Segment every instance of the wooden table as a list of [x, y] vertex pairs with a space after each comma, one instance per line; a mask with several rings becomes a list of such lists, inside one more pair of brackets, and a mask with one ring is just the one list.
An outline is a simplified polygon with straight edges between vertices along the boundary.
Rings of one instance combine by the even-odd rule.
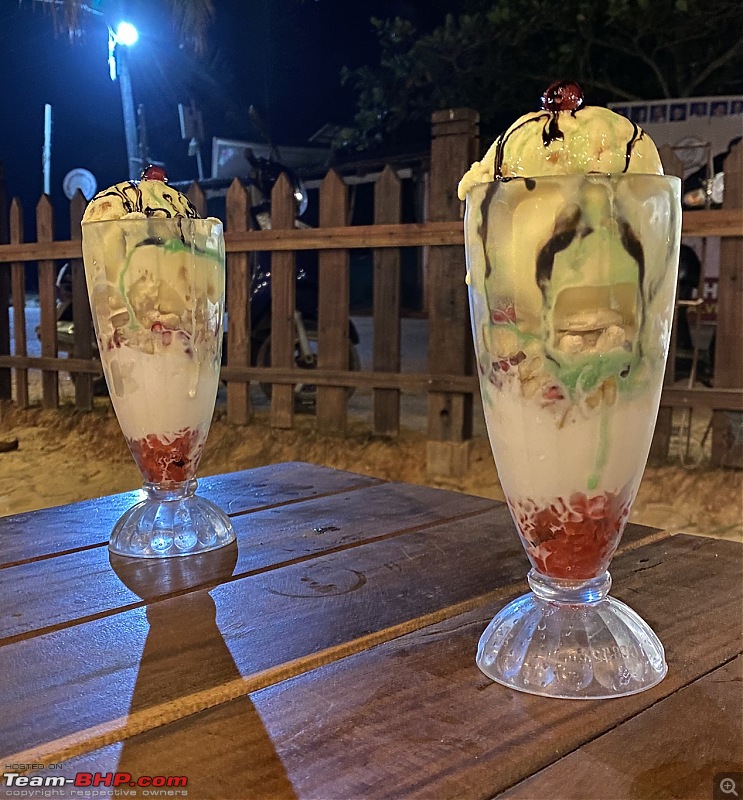
[[474, 665], [476, 643], [487, 622], [504, 603], [526, 590], [527, 565], [504, 504], [456, 493], [383, 481], [296, 462], [203, 479], [199, 490], [231, 513], [240, 543], [202, 556], [157, 562], [110, 557], [105, 543], [112, 525], [136, 494], [131, 493], [0, 519], [0, 753], [3, 765], [24, 763], [52, 765], [28, 774], [44, 777], [104, 773], [188, 778], [187, 789], [170, 787], [171, 796], [204, 799], [316, 798], [323, 800], [378, 798], [713, 798], [713, 775], [742, 769], [741, 546], [737, 543], [678, 535], [630, 524], [612, 568], [615, 595], [631, 604], [658, 632], [667, 650], [670, 674], [658, 687], [639, 695], [613, 701], [576, 702], [549, 700], [505, 689], [484, 677]]

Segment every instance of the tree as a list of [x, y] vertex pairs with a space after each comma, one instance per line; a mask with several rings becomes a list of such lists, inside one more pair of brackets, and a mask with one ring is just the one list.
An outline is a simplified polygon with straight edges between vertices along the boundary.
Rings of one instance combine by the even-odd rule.
[[[204, 49], [206, 33], [215, 15], [213, 0], [159, 0], [169, 11], [175, 28], [182, 43], [199, 54]], [[101, 15], [109, 9], [115, 10], [118, 4], [113, 0], [32, 0], [33, 5], [43, 5], [50, 13], [56, 30], [64, 32], [72, 38], [80, 35], [84, 28], [86, 14]]]
[[345, 71], [342, 79], [354, 87], [359, 98], [353, 127], [345, 133], [345, 142], [359, 148], [393, 140], [414, 126], [426, 124], [433, 109], [454, 105], [479, 109], [484, 132], [495, 132], [524, 111], [536, 108], [540, 94], [555, 78], [572, 78], [581, 83], [589, 103], [725, 94], [743, 90], [743, 5], [737, 0], [579, 0], [464, 0], [464, 15], [447, 17], [442, 26], [421, 35], [405, 20], [373, 21], [380, 42], [380, 65]]

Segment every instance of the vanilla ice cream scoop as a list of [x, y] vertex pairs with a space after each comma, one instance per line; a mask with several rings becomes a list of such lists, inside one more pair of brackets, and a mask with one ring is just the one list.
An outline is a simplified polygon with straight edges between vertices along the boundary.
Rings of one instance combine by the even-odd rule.
[[177, 217], [196, 218], [200, 216], [194, 206], [188, 198], [177, 190], [168, 186], [164, 171], [157, 167], [148, 167], [144, 172], [140, 181], [122, 181], [96, 194], [87, 206], [83, 218], [83, 223], [105, 220], [115, 220], [132, 216], [170, 218]]
[[481, 161], [475, 162], [459, 183], [458, 196], [463, 200], [474, 185], [514, 177], [528, 178], [551, 175], [600, 173], [605, 174], [629, 173], [664, 174], [660, 158], [654, 142], [637, 124], [605, 107], [583, 106], [583, 94], [576, 83], [564, 81], [552, 84], [542, 97], [542, 110], [524, 114], [496, 139]]

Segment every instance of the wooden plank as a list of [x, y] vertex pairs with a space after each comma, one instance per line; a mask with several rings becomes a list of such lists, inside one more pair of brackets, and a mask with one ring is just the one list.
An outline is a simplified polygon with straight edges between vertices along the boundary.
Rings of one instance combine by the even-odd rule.
[[[581, 703], [545, 699], [508, 690], [484, 677], [473, 664], [477, 641], [492, 614], [521, 588], [505, 589], [471, 610], [414, 630], [396, 627], [397, 638], [354, 652], [349, 647], [337, 653], [331, 663], [249, 695], [237, 694], [233, 701], [203, 709], [166, 725], [165, 712], [185, 701], [176, 698], [155, 717], [144, 702], [145, 662], [140, 670], [138, 710], [118, 734], [126, 743], [78, 757], [65, 765], [71, 770], [112, 771], [118, 757], [132, 774], [145, 774], [157, 762], [161, 774], [187, 774], [199, 796], [210, 797], [208, 788], [228, 775], [243, 789], [237, 796], [262, 797], [260, 783], [268, 773], [283, 786], [288, 780], [296, 798], [342, 798], [490, 798], [678, 691], [740, 653], [740, 545], [725, 542], [678, 537], [632, 551], [614, 562], [615, 595], [626, 599], [655, 626], [665, 644], [672, 671], [654, 690], [609, 702]], [[224, 740], [236, 731], [243, 748], [224, 748]], [[241, 675], [246, 675], [231, 639], [228, 643]], [[159, 674], [146, 679], [151, 691], [162, 686]], [[502, 571], [492, 585], [504, 586]], [[66, 752], [82, 751], [77, 741]], [[425, 570], [420, 590], [429, 586]], [[128, 738], [138, 724], [143, 732]], [[468, 549], [466, 579], [470, 581]], [[223, 671], [234, 675], [231, 663]], [[480, 554], [490, 559], [487, 547]]]
[[186, 192], [188, 199], [192, 202], [198, 213], [202, 218], [206, 218], [208, 215], [207, 203], [206, 196], [204, 191], [197, 181], [193, 181]]
[[669, 406], [662, 406], [659, 408], [648, 457], [648, 464], [655, 466], [659, 466], [667, 463], [672, 435], [673, 408]]
[[[246, 368], [251, 362], [250, 342], [251, 337], [250, 288], [251, 279], [248, 254], [233, 253], [226, 257], [226, 304], [228, 324], [227, 341], [227, 365]], [[239, 179], [235, 178], [227, 192], [226, 230], [238, 232], [245, 231], [249, 226], [249, 198], [245, 187]], [[230, 422], [241, 425], [247, 424], [251, 416], [250, 388], [248, 383], [242, 384], [227, 382], [227, 417]]]
[[[56, 270], [54, 260], [43, 260], [38, 263], [41, 353], [42, 357], [57, 358], [56, 319]], [[36, 206], [37, 240], [40, 242], [51, 242], [54, 237], [53, 209], [48, 196], [43, 195]], [[42, 369], [42, 407], [48, 409], [58, 408], [59, 403], [59, 395], [58, 372], [50, 369]]]
[[[11, 267], [9, 263], [0, 264], [0, 354], [10, 354], [11, 337], [10, 320], [11, 286]], [[10, 243], [9, 210], [3, 164], [0, 160], [0, 244], [6, 244]], [[0, 399], [12, 400], [12, 377], [10, 369], [4, 367], [0, 372]]]
[[[272, 231], [249, 231], [225, 235], [227, 252], [280, 251], [304, 249], [343, 249], [416, 246], [463, 245], [464, 237], [461, 221], [424, 222], [398, 225], [376, 225], [314, 229], [299, 229], [282, 232]], [[686, 211], [682, 218], [682, 235], [701, 237], [707, 236], [738, 237], [743, 229], [743, 210]], [[41, 259], [68, 259], [81, 257], [80, 243], [72, 241], [58, 241], [49, 243], [36, 243], [0, 245], [0, 263], [12, 261], [26, 262]]]
[[[319, 252], [318, 345], [317, 367], [344, 371], [349, 369], [350, 270], [348, 252], [343, 250]], [[323, 432], [343, 433], [347, 430], [348, 394], [346, 387], [318, 385], [316, 414], [318, 431]], [[348, 191], [342, 179], [334, 170], [330, 170], [323, 180], [320, 189], [320, 201], [319, 220], [321, 228], [348, 224], [349, 210]]]
[[661, 397], [661, 404], [674, 407], [691, 408], [705, 408], [743, 411], [743, 388], [735, 389], [716, 388], [712, 389], [699, 387], [690, 390], [684, 389], [664, 388]]
[[[430, 390], [444, 392], [480, 392], [477, 376], [448, 375], [430, 375], [426, 373], [408, 373], [365, 371], [355, 371], [322, 369], [312, 371], [313, 384], [328, 386], [353, 386], [363, 388], [392, 388], [407, 391]], [[302, 372], [298, 376], [296, 370], [285, 368], [224, 368], [224, 376], [230, 380], [258, 380], [279, 383], [296, 383], [302, 379]], [[0, 366], [4, 361], [0, 357]]]
[[[366, 389], [387, 388], [411, 392], [422, 391], [478, 393], [479, 387], [476, 376], [448, 375], [432, 376], [426, 373], [408, 373], [332, 370], [313, 370], [312, 380], [317, 384], [328, 385], [343, 385]], [[676, 407], [713, 408], [735, 411], [743, 410], [743, 391], [735, 389], [699, 389], [690, 390], [672, 389], [663, 390], [662, 401], [664, 405]], [[97, 360], [85, 361], [74, 359], [49, 359], [16, 355], [0, 357], [0, 366], [8, 366], [17, 369], [44, 368], [77, 373], [101, 374], [100, 364]], [[252, 367], [223, 367], [221, 374], [227, 380], [234, 382], [260, 381], [293, 384], [301, 377], [292, 368]]]
[[682, 235], [687, 236], [700, 237], [719, 236], [724, 238], [731, 237], [740, 237], [743, 233], [743, 209], [732, 207], [718, 210], [695, 211], [683, 212], [682, 217]]
[[[233, 523], [242, 547], [229, 572], [220, 576], [222, 581], [233, 581], [384, 538], [400, 535], [409, 530], [492, 511], [498, 504], [494, 501], [474, 498], [426, 488], [392, 484], [352, 491], [233, 517]], [[168, 562], [110, 558], [107, 548], [99, 546], [6, 568], [1, 571], [4, 615], [0, 621], [0, 644], [89, 620], [112, 615], [123, 609], [142, 605], [140, 597], [150, 602], [184, 592], [179, 580], [185, 567], [179, 564], [176, 571]], [[209, 573], [207, 566], [213, 559], [207, 555], [190, 559], [187, 564], [194, 576], [189, 591], [219, 582]], [[511, 523], [507, 511], [501, 507], [494, 514], [496, 525], [508, 530]], [[49, 604], [50, 593], [56, 600]]]
[[[140, 498], [140, 492], [128, 492], [87, 501], [0, 518], [0, 567], [106, 544], [116, 519]], [[233, 516], [360, 488], [381, 483], [378, 479], [344, 471], [298, 462], [286, 462], [217, 476], [199, 477], [197, 491]], [[43, 536], [29, 535], [29, 528], [45, 531]]]
[[[291, 252], [278, 252], [271, 255], [271, 367], [293, 368], [295, 363], [296, 328], [294, 318], [296, 307], [296, 273], [295, 254]], [[271, 210], [272, 228], [281, 233], [293, 230], [297, 216], [292, 183], [283, 172], [271, 191]], [[270, 423], [273, 428], [292, 428], [294, 415], [294, 386], [274, 384], [272, 388]]]
[[[90, 360], [93, 356], [93, 341], [94, 335], [92, 318], [83, 263], [81, 259], [71, 260], [72, 280], [72, 300], [74, 327], [74, 349], [73, 354], [76, 359]], [[75, 405], [79, 411], [88, 411], [93, 409], [93, 375], [89, 373], [80, 373], [75, 376]], [[78, 189], [72, 199], [70, 205], [71, 239], [82, 239], [81, 223], [87, 202], [82, 192]]]
[[[22, 263], [16, 262], [11, 264], [12, 297], [14, 312], [14, 352], [16, 356], [27, 356], [27, 345], [25, 303], [25, 269]], [[23, 210], [19, 198], [13, 198], [10, 210], [10, 241], [14, 244], [22, 243], [24, 236]], [[28, 371], [24, 368], [16, 368], [15, 372], [16, 390], [16, 401], [21, 408], [29, 407]]]
[[[462, 247], [440, 247], [431, 250], [428, 263], [429, 369], [430, 374], [472, 374], [473, 348], [465, 281], [465, 255]], [[464, 209], [456, 194], [457, 183], [474, 159], [477, 151], [479, 116], [467, 108], [434, 112], [428, 218], [433, 221], [460, 220]], [[436, 442], [461, 443], [472, 436], [472, 395], [428, 392], [428, 439]], [[429, 471], [432, 466], [429, 456]]]
[[97, 359], [87, 360], [81, 360], [73, 358], [51, 357], [40, 357], [14, 356], [0, 356], [0, 366], [7, 366], [25, 369], [33, 368], [42, 370], [58, 372], [102, 374], [102, 369], [100, 363]]
[[487, 680], [473, 664], [477, 640], [496, 606], [486, 606], [253, 696], [254, 703], [299, 797], [483, 798], [491, 796], [677, 690], [740, 651], [740, 547], [705, 543], [700, 547], [678, 539], [645, 547], [615, 562], [616, 595], [625, 598], [654, 625], [666, 645], [672, 670], [667, 679], [651, 691], [605, 704], [549, 700], [514, 692]]
[[606, 799], [638, 797], [711, 798], [719, 796], [714, 778], [718, 774], [732, 771], [743, 772], [743, 732], [741, 728], [741, 683], [743, 679], [743, 658], [738, 657], [672, 694], [657, 704], [499, 796], [508, 800], [558, 797], [562, 800]]
[[[468, 608], [482, 595], [525, 575], [525, 557], [512, 538], [494, 537], [482, 514], [381, 540], [216, 586], [163, 600], [144, 608], [137, 608], [0, 646], [0, 706], [0, 755], [6, 762], [20, 760], [20, 752], [32, 748], [37, 757], [56, 760], [90, 750], [232, 699], [416, 628], [418, 619], [442, 618], [464, 603]], [[164, 682], [180, 688], [174, 701], [161, 703]], [[219, 662], [221, 654], [208, 645], [223, 638], [229, 658]], [[125, 719], [134, 696], [143, 712]], [[227, 681], [235, 666], [242, 679]]]
[[[400, 318], [401, 288], [400, 249], [374, 250], [373, 315], [374, 340], [373, 347], [373, 367], [375, 371], [399, 372], [401, 365], [401, 323]], [[397, 172], [388, 164], [375, 185], [374, 204], [375, 224], [400, 223], [402, 209], [402, 185]], [[375, 389], [373, 393], [373, 434], [379, 436], [395, 436], [399, 433], [400, 421], [400, 391], [395, 389]]]
[[[722, 240], [720, 244], [720, 272], [718, 286], [717, 319], [714, 373], [715, 386], [743, 389], [743, 288], [743, 225], [739, 237]], [[713, 418], [711, 463], [719, 467], [743, 467], [743, 414], [714, 411]], [[743, 210], [743, 143], [739, 142], [730, 152], [724, 162], [725, 182], [724, 207], [729, 210]]]
[[[297, 229], [280, 234], [274, 231], [247, 231], [243, 233], [226, 234], [226, 252], [275, 251], [305, 249], [342, 249], [415, 246], [462, 245], [464, 240], [461, 222], [452, 221], [411, 223], [397, 225], [340, 227], [328, 229]], [[732, 209], [728, 211], [719, 210], [686, 212], [683, 217], [682, 232], [685, 236], [707, 236], [738, 237], [743, 226], [743, 211]], [[65, 259], [81, 257], [80, 244], [73, 241], [58, 241], [47, 244], [35, 243], [0, 246], [0, 262], [15, 261], [26, 262], [42, 258]]]

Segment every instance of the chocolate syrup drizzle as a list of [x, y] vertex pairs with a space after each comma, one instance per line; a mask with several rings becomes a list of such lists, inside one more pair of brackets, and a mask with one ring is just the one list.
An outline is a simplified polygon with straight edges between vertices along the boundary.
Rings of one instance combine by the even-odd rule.
[[[577, 205], [557, 220], [553, 233], [537, 254], [535, 268], [535, 278], [544, 298], [546, 298], [557, 254], [567, 249], [576, 238], [582, 239], [593, 233], [593, 228], [582, 221], [582, 211]], [[646, 299], [650, 301], [652, 293], [645, 283], [645, 265], [644, 250], [641, 242], [628, 222], [621, 218], [618, 222], [621, 243], [625, 250], [637, 265], [641, 308], [644, 308]], [[488, 232], [489, 209], [501, 182], [508, 182], [509, 178], [502, 181], [495, 181], [489, 184], [481, 205], [482, 218], [478, 231], [481, 241], [485, 243], [489, 241]], [[489, 278], [495, 269], [485, 245], [485, 279]], [[641, 329], [644, 324], [644, 313], [641, 313]]]
[[[556, 140], [564, 141], [564, 135], [559, 126], [559, 114], [568, 112], [552, 111], [545, 111], [536, 116], [529, 118], [518, 125], [500, 134], [496, 140], [496, 151], [494, 163], [494, 175], [496, 180], [509, 180], [502, 175], [502, 170], [505, 148], [509, 138], [517, 131], [526, 125], [542, 123], [542, 142], [546, 150]], [[628, 171], [631, 158], [636, 142], [643, 138], [644, 132], [636, 123], [632, 122], [633, 132], [626, 145], [625, 154], [625, 163], [623, 173]], [[582, 109], [568, 111], [574, 118]]]
[[489, 184], [481, 205], [481, 212], [482, 218], [478, 232], [480, 236], [480, 240], [485, 244], [484, 248], [485, 262], [485, 277], [486, 279], [492, 274], [492, 265], [486, 244], [489, 240], [488, 235], [488, 230], [489, 208], [498, 188], [498, 182], [494, 181]]
[[[176, 195], [168, 190], [162, 193], [163, 200], [168, 206], [145, 206], [142, 192], [137, 182], [131, 181], [126, 184], [114, 186], [96, 195], [94, 200], [109, 197], [116, 197], [120, 199], [126, 213], [143, 213], [148, 217], [160, 216], [165, 218], [184, 217], [184, 212], [179, 209], [180, 204], [176, 204]], [[185, 217], [198, 219], [199, 215], [194, 205], [186, 198], [186, 206]]]

